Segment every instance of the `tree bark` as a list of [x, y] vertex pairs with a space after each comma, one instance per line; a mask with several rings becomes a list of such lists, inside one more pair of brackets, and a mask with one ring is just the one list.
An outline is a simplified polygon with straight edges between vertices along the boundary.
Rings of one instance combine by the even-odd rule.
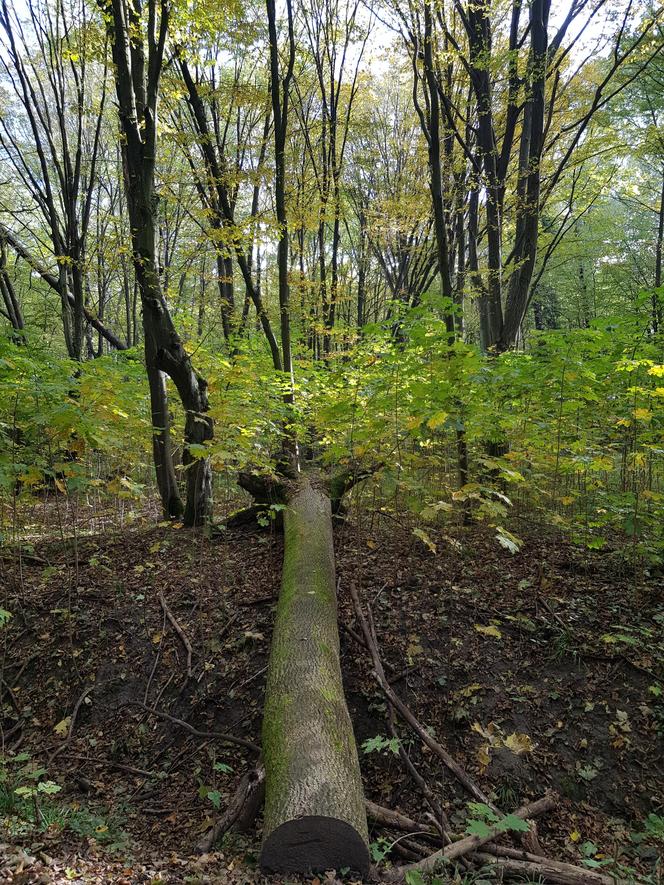
[[368, 837], [363, 791], [355, 740], [343, 690], [339, 657], [334, 555], [330, 501], [327, 494], [305, 477], [298, 485], [284, 512], [285, 543], [282, 587], [276, 615], [266, 689], [263, 729], [263, 750], [266, 772], [266, 794], [261, 865], [268, 869], [294, 872], [349, 867], [364, 874], [369, 866]]
[[[664, 169], [662, 175], [662, 185], [658, 216], [658, 227], [655, 254], [655, 268], [654, 285], [656, 289], [662, 287], [662, 262], [664, 242]], [[653, 332], [657, 333], [662, 325], [662, 303], [660, 294], [656, 292], [652, 295], [653, 313]]]
[[[212, 510], [212, 482], [211, 467], [204, 444], [213, 438], [213, 424], [208, 412], [207, 383], [195, 369], [172, 320], [161, 283], [156, 241], [158, 195], [155, 185], [155, 173], [158, 139], [157, 108], [164, 51], [168, 32], [170, 8], [166, 0], [148, 0], [147, 33], [142, 34], [142, 23], [139, 11], [124, 0], [98, 0], [106, 16], [111, 41], [119, 119], [124, 137], [122, 144], [125, 189], [131, 232], [132, 260], [141, 299], [146, 346], [146, 360], [153, 362], [153, 368], [169, 375], [176, 387], [185, 413], [185, 431], [183, 465], [186, 471], [187, 495], [183, 519], [186, 526], [199, 526], [210, 518]], [[154, 394], [157, 389], [152, 376], [150, 385], [152, 413], [163, 412], [165, 391], [155, 401]], [[147, 60], [145, 56], [144, 36], [147, 41]], [[165, 447], [161, 453], [166, 456], [168, 451]], [[161, 473], [156, 463], [158, 480]]]

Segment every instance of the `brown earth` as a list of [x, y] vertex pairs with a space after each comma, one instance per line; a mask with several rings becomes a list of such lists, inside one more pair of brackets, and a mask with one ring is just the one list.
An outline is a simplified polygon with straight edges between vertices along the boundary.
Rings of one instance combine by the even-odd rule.
[[[274, 603], [280, 583], [281, 537], [268, 531], [230, 530], [210, 540], [177, 527], [144, 523], [119, 532], [6, 547], [0, 565], [5, 594], [0, 606], [13, 614], [2, 634], [2, 736], [8, 781], [0, 789], [0, 882], [269, 882], [256, 869], [261, 823], [250, 836], [228, 835], [214, 854], [192, 857], [195, 844], [226, 800], [254, 757], [252, 751], [200, 734], [146, 711], [144, 705], [185, 722], [199, 732], [225, 732], [259, 744], [262, 702]], [[364, 513], [336, 530], [341, 623], [356, 627], [347, 587], [352, 580], [373, 610], [382, 653], [397, 690], [419, 718], [506, 813], [552, 786], [561, 795], [557, 809], [539, 823], [540, 842], [549, 855], [569, 861], [618, 859], [640, 877], [655, 882], [658, 845], [654, 836], [640, 837], [647, 815], [664, 815], [662, 736], [664, 732], [664, 601], [660, 580], [640, 573], [638, 585], [622, 554], [583, 551], [548, 530], [528, 531], [521, 551], [514, 555], [501, 548], [487, 527], [428, 530], [435, 553], [402, 522]], [[390, 746], [368, 752], [365, 742], [387, 734], [385, 702], [374, 680], [366, 652], [342, 629], [342, 664], [368, 798], [421, 819], [426, 809], [416, 787]], [[404, 725], [399, 733], [414, 763], [441, 797], [455, 829], [462, 833], [470, 814], [462, 789]], [[63, 788], [43, 801], [39, 830], [6, 805], [14, 787], [30, 783], [17, 770], [33, 761], [48, 770], [44, 777]], [[189, 677], [185, 649], [158, 601], [160, 591], [194, 650]], [[398, 835], [373, 827], [375, 853]], [[12, 762], [14, 753], [29, 753], [29, 760]]]

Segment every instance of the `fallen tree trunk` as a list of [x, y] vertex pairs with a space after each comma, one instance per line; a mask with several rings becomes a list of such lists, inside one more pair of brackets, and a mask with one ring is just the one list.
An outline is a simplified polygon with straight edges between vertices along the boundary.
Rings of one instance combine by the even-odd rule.
[[281, 592], [277, 608], [267, 680], [263, 726], [263, 754], [266, 773], [266, 791], [261, 866], [286, 873], [348, 867], [363, 874], [369, 867], [368, 837], [364, 799], [356, 745], [343, 691], [339, 657], [335, 572], [330, 499], [322, 489], [305, 478], [300, 480], [284, 511], [284, 559]]

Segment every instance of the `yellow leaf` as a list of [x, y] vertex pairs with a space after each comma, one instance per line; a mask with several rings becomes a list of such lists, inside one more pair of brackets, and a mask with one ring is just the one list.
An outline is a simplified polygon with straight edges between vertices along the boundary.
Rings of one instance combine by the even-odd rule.
[[158, 644], [161, 642], [162, 638], [162, 633], [158, 632], [152, 635], [152, 641], [154, 644]]
[[372, 550], [376, 548], [376, 546], [377, 546], [375, 541], [369, 538], [366, 542], [367, 547]]
[[434, 430], [438, 428], [443, 425], [446, 421], [448, 417], [448, 413], [440, 411], [436, 413], [427, 421], [427, 425], [430, 429]]
[[571, 496], [564, 496], [559, 499], [560, 501], [564, 506], [568, 506], [574, 503], [575, 499]]
[[409, 430], [415, 429], [420, 426], [422, 422], [422, 418], [417, 416], [409, 416], [406, 420], [406, 428]]
[[641, 420], [648, 421], [652, 416], [652, 411], [646, 408], [638, 408], [634, 410], [634, 416], [637, 420]]
[[507, 736], [504, 741], [504, 745], [516, 755], [532, 752], [533, 748], [533, 744], [528, 734], [515, 732]]
[[413, 534], [421, 540], [431, 552], [435, 554], [437, 552], [437, 548], [436, 544], [423, 529], [417, 527], [413, 529]]
[[456, 691], [454, 696], [461, 698], [466, 698], [470, 697], [477, 692], [483, 688], [482, 684], [476, 683], [472, 683], [465, 687]]
[[491, 760], [489, 749], [489, 745], [482, 745], [477, 751], [476, 757], [481, 771], [485, 770], [489, 764]]
[[654, 365], [648, 369], [648, 374], [657, 377], [664, 377], [664, 363], [659, 365]]
[[492, 625], [486, 626], [479, 624], [475, 624], [474, 629], [479, 633], [499, 639], [502, 639], [502, 634], [498, 628]]
[[575, 843], [579, 841], [581, 837], [581, 833], [577, 830], [575, 830], [570, 833], [570, 840]]
[[55, 733], [62, 737], [66, 736], [69, 730], [71, 721], [71, 717], [69, 716], [57, 723], [54, 728]]

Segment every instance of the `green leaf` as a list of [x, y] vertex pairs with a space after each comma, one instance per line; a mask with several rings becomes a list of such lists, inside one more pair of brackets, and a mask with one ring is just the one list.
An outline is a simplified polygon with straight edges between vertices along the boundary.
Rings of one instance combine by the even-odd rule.
[[492, 827], [488, 826], [484, 821], [478, 820], [469, 821], [465, 832], [469, 835], [476, 835], [482, 838], [489, 838], [493, 831]]
[[219, 809], [221, 801], [221, 793], [217, 790], [209, 790], [206, 797], [213, 805], [215, 809]]
[[498, 825], [502, 832], [529, 832], [529, 826], [527, 822], [513, 814], [508, 814], [500, 821]]

